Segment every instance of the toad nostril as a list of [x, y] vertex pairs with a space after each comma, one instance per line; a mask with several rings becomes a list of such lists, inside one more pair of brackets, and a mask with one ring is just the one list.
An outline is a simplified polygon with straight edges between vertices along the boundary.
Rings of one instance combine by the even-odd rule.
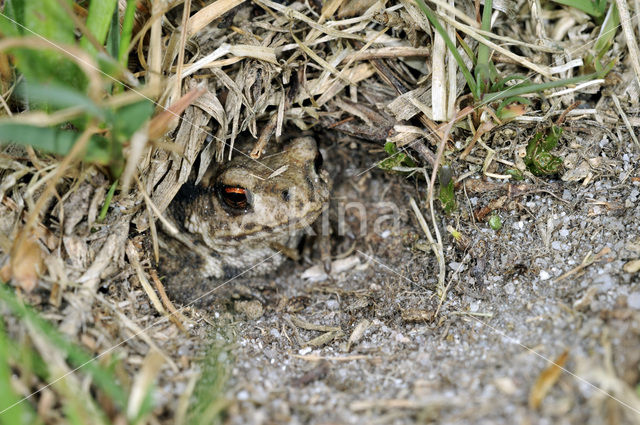
[[284, 190], [281, 192], [281, 196], [283, 200], [283, 201], [288, 202], [290, 199], [290, 194], [288, 190]]
[[316, 156], [314, 159], [314, 167], [316, 174], [319, 174], [323, 164], [323, 159], [322, 154], [318, 151]]

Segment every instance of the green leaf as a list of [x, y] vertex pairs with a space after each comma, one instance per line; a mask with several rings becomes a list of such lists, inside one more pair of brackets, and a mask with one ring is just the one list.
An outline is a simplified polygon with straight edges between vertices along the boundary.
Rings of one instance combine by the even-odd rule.
[[453, 172], [450, 166], [444, 164], [440, 169], [438, 174], [440, 186], [439, 197], [442, 204], [442, 208], [448, 216], [456, 209], [456, 203], [454, 189], [454, 185]]
[[154, 105], [149, 101], [145, 99], [138, 102], [123, 106], [116, 110], [113, 119], [113, 137], [120, 142], [124, 143], [126, 141], [150, 118], [154, 110]]
[[[72, 43], [75, 41], [74, 26], [72, 19], [67, 14], [65, 10], [59, 5], [57, 0], [6, 0], [4, 13], [8, 18], [2, 17], [5, 21], [0, 27], [7, 36], [34, 35], [38, 35], [55, 42]], [[60, 0], [65, 2], [72, 7], [72, 0]]]
[[154, 110], [154, 105], [146, 99], [135, 103], [123, 106], [114, 112], [110, 121], [112, 127], [109, 164], [111, 173], [114, 177], [119, 177], [124, 168], [123, 146], [131, 137], [149, 118]]
[[30, 145], [36, 148], [49, 152], [63, 155], [68, 153], [77, 137], [77, 132], [71, 131], [67, 131], [45, 127], [38, 127], [30, 125], [10, 122], [4, 122], [0, 124], [0, 143], [15, 143], [23, 145]]
[[[6, 37], [37, 36], [45, 39], [53, 43], [50, 49], [44, 49], [40, 50], [24, 48], [16, 48], [9, 51], [14, 55], [18, 69], [31, 81], [48, 82], [55, 81], [60, 84], [70, 86], [82, 90], [86, 87], [87, 79], [78, 66], [60, 53], [54, 43], [75, 44], [75, 28], [72, 20], [56, 0], [7, 0], [5, 4], [4, 15], [0, 15], [0, 32]], [[72, 6], [72, 0], [60, 0]]]
[[[39, 127], [31, 125], [12, 122], [0, 122], [0, 143], [15, 143], [23, 145], [29, 145], [42, 150], [55, 154], [66, 155], [71, 149], [79, 136], [78, 132], [70, 130], [64, 130], [56, 128], [44, 127]], [[103, 136], [93, 135], [90, 140], [84, 159], [91, 162], [95, 162], [103, 164], [108, 164], [110, 160], [109, 149], [109, 143]]]
[[394, 168], [399, 167], [414, 167], [416, 166], [413, 160], [406, 154], [397, 150], [397, 148], [393, 142], [386, 142], [384, 148], [386, 153], [390, 156], [378, 164], [378, 167], [384, 170], [389, 171], [393, 171]]
[[604, 13], [607, 4], [607, 0], [552, 0], [556, 3], [566, 5], [581, 10], [586, 13], [595, 17], [601, 17]]
[[117, 60], [119, 57], [120, 37], [119, 12], [117, 7], [114, 9], [108, 33], [106, 45], [107, 51], [111, 57]]
[[397, 151], [397, 149], [394, 143], [392, 142], [386, 142], [384, 146], [384, 148], [385, 152], [389, 155], [394, 155]]
[[549, 133], [545, 139], [544, 149], [549, 151], [555, 148], [559, 142], [561, 136], [564, 130], [560, 127], [553, 124]]
[[63, 86], [56, 83], [46, 84], [42, 84], [38, 82], [20, 83], [16, 90], [16, 94], [30, 103], [33, 109], [34, 104], [45, 107], [37, 109], [51, 109], [58, 110], [76, 106], [81, 108], [91, 115], [103, 120], [105, 119], [105, 111], [99, 107], [85, 94], [70, 86]]
[[594, 45], [594, 49], [598, 56], [600, 57], [611, 48], [615, 36], [620, 23], [619, 14], [615, 2], [612, 2], [603, 21], [599, 34]]
[[524, 180], [524, 176], [522, 172], [518, 169], [514, 168], [510, 168], [512, 169], [507, 169], [505, 172], [505, 174], [512, 176], [514, 180], [515, 180], [519, 181]]
[[393, 168], [402, 166], [402, 163], [407, 159], [406, 154], [402, 153], [398, 153], [387, 158], [379, 163], [378, 166], [380, 168], [387, 171], [392, 171]]

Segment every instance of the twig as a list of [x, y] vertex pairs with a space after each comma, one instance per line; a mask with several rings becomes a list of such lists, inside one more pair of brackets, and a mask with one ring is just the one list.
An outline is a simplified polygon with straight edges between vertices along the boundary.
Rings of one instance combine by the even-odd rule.
[[640, 50], [638, 46], [637, 38], [635, 37], [632, 25], [632, 19], [629, 12], [627, 2], [623, 0], [616, 0], [616, 4], [618, 9], [620, 22], [628, 49], [629, 55], [629, 59], [635, 72], [637, 82], [640, 86]]
[[159, 313], [164, 315], [166, 312], [160, 300], [150, 284], [139, 261], [139, 255], [133, 243], [129, 240], [126, 244], [126, 253], [130, 263], [136, 272], [136, 274], [145, 292], [155, 308]]
[[572, 275], [577, 273], [599, 260], [605, 255], [609, 254], [611, 251], [610, 247], [605, 247], [598, 253], [593, 256], [589, 252], [581, 264], [562, 275], [555, 280], [555, 283], [557, 283]]
[[619, 100], [615, 94], [616, 93], [611, 93], [611, 97], [618, 112], [622, 118], [624, 123], [628, 130], [632, 139], [638, 148], [640, 148], [640, 143], [630, 122], [626, 114], [622, 108], [620, 104]]
[[410, 205], [413, 210], [420, 225], [427, 238], [432, 249], [438, 261], [439, 267], [439, 273], [437, 289], [438, 296], [444, 298], [445, 291], [445, 287], [444, 283], [445, 279], [445, 271], [444, 256], [442, 246], [439, 241], [437, 244], [432, 235], [428, 225], [424, 217], [414, 199], [410, 197]]

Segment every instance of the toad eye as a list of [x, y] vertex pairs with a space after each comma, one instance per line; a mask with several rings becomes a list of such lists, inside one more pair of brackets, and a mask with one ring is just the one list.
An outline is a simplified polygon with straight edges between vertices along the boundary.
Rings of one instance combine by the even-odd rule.
[[318, 151], [316, 156], [314, 159], [314, 167], [316, 174], [319, 174], [321, 170], [323, 163], [323, 159], [322, 154]]
[[246, 189], [239, 186], [220, 186], [218, 190], [219, 195], [223, 202], [229, 207], [234, 209], [245, 210], [250, 206], [249, 195], [249, 191]]

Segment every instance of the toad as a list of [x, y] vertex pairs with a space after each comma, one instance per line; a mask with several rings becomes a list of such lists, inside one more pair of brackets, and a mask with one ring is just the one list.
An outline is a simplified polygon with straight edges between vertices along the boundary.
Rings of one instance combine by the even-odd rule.
[[318, 217], [326, 206], [329, 196], [331, 184], [328, 172], [322, 168], [322, 157], [313, 138], [301, 137], [291, 141], [284, 151], [255, 160], [245, 155], [237, 154], [228, 162], [214, 165], [198, 185], [187, 183], [182, 187], [166, 212], [167, 217], [180, 231], [179, 235], [160, 234], [160, 257], [159, 270], [168, 293], [173, 300], [186, 304], [214, 289], [225, 282], [238, 276], [253, 276], [273, 271], [286, 260], [284, 253], [297, 247], [304, 232]]

